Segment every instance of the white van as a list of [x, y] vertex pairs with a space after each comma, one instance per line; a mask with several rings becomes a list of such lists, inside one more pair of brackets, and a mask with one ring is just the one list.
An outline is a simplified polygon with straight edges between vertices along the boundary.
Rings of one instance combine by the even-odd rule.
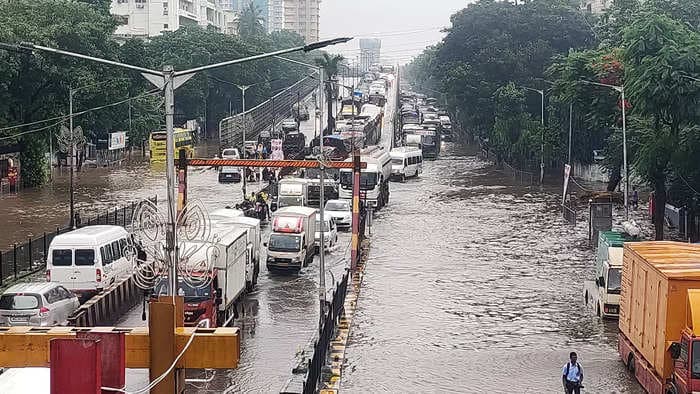
[[420, 148], [408, 146], [394, 148], [390, 151], [392, 170], [391, 174], [393, 178], [397, 178], [404, 182], [407, 177], [414, 176], [418, 176], [422, 171], [423, 156]]
[[85, 227], [54, 237], [49, 247], [46, 273], [47, 281], [59, 283], [73, 292], [87, 295], [99, 292], [119, 279], [127, 277], [131, 270], [131, 264], [123, 254], [130, 241], [128, 232], [122, 226], [104, 225], [96, 225]]

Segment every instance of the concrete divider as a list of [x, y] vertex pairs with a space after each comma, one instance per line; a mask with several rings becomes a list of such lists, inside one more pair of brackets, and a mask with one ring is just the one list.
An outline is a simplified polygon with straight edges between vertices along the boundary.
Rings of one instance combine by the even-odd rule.
[[118, 282], [86, 302], [68, 319], [71, 326], [82, 327], [109, 326], [118, 320], [121, 316], [132, 308], [140, 301], [143, 294], [131, 277]]

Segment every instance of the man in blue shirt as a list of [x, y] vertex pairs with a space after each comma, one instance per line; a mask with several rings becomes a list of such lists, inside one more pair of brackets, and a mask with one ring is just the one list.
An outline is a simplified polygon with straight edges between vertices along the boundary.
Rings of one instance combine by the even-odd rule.
[[562, 381], [566, 394], [580, 394], [580, 390], [582, 386], [583, 374], [583, 369], [577, 362], [577, 354], [574, 352], [570, 352], [570, 361], [565, 364], [562, 370]]

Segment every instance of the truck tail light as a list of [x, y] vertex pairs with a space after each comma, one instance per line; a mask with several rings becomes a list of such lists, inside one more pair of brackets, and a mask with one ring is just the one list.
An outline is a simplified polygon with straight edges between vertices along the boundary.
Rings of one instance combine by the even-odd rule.
[[96, 269], [96, 282], [101, 282], [102, 280], [102, 273], [100, 269]]
[[50, 270], [46, 270], [46, 281], [49, 282], [51, 281], [51, 272]]
[[45, 307], [41, 307], [39, 311], [39, 316], [43, 317], [47, 317], [50, 311], [49, 309]]

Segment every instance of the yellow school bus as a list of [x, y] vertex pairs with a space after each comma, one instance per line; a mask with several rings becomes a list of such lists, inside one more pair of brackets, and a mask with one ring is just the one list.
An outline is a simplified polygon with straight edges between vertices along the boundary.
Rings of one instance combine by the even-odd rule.
[[[166, 131], [151, 132], [149, 143], [150, 155], [150, 163], [159, 162], [165, 162], [166, 158]], [[190, 130], [179, 128], [174, 128], [174, 136], [175, 148], [174, 157], [178, 159], [180, 150], [186, 150], [186, 157], [190, 158], [194, 156], [194, 147], [192, 135], [192, 131]]]

